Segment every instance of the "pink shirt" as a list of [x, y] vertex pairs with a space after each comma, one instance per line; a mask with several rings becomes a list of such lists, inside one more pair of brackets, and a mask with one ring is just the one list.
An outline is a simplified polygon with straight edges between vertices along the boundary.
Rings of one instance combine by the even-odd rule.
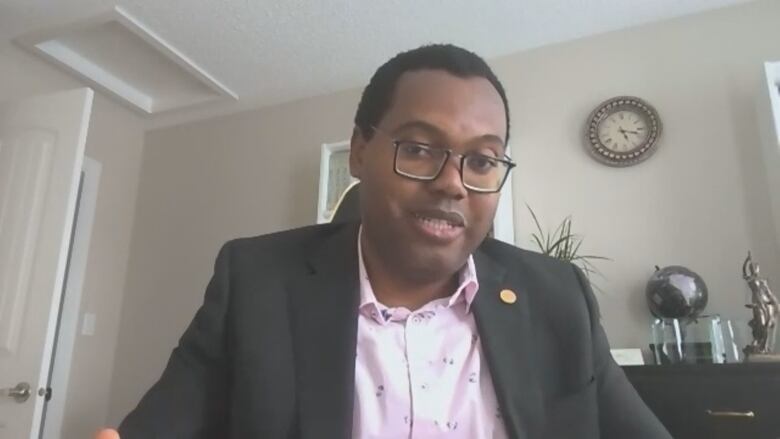
[[503, 439], [506, 435], [499, 411], [491, 378], [470, 307], [479, 288], [473, 258], [469, 257], [467, 264], [460, 273], [460, 285], [450, 297], [434, 300], [413, 312], [405, 308], [388, 308], [377, 301], [366, 272], [359, 237], [358, 242], [360, 290], [355, 377], [355, 396], [352, 437], [356, 439], [394, 438]]

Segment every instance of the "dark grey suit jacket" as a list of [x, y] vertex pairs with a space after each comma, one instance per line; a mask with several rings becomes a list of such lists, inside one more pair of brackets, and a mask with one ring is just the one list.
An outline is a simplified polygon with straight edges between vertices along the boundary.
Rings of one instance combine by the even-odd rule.
[[[351, 437], [359, 286], [358, 282], [357, 223], [314, 226], [265, 236], [230, 241], [220, 252], [202, 305], [174, 351], [161, 378], [120, 425], [121, 439], [246, 438], [342, 439]], [[646, 407], [611, 357], [594, 296], [584, 275], [572, 265], [487, 238], [474, 255], [480, 288], [472, 307], [508, 435], [513, 439], [663, 439], [671, 437]], [[502, 303], [498, 294], [503, 288], [517, 292], [516, 304]]]

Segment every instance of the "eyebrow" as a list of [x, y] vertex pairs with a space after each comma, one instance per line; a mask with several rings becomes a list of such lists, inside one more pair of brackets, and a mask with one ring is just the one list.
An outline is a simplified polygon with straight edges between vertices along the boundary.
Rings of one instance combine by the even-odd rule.
[[[420, 120], [411, 120], [400, 125], [393, 130], [394, 134], [404, 130], [417, 129], [438, 137], [446, 137], [446, 133], [438, 127], [428, 122]], [[482, 135], [470, 140], [469, 143], [476, 141], [485, 141], [497, 143], [504, 147], [506, 147], [504, 140], [500, 136], [493, 134], [484, 134]]]

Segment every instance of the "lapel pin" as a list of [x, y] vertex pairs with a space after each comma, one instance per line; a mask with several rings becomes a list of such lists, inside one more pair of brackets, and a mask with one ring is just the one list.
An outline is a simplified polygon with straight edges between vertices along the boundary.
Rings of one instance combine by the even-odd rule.
[[499, 294], [500, 298], [504, 303], [509, 304], [513, 304], [516, 302], [517, 298], [516, 294], [511, 290], [507, 289], [503, 289]]

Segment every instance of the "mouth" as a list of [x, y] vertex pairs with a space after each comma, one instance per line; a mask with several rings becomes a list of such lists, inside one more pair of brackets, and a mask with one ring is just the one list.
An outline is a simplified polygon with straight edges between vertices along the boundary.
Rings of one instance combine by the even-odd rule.
[[450, 242], [462, 234], [467, 223], [464, 216], [458, 212], [438, 210], [425, 210], [412, 213], [413, 222], [419, 232], [424, 236], [431, 240], [443, 243]]

